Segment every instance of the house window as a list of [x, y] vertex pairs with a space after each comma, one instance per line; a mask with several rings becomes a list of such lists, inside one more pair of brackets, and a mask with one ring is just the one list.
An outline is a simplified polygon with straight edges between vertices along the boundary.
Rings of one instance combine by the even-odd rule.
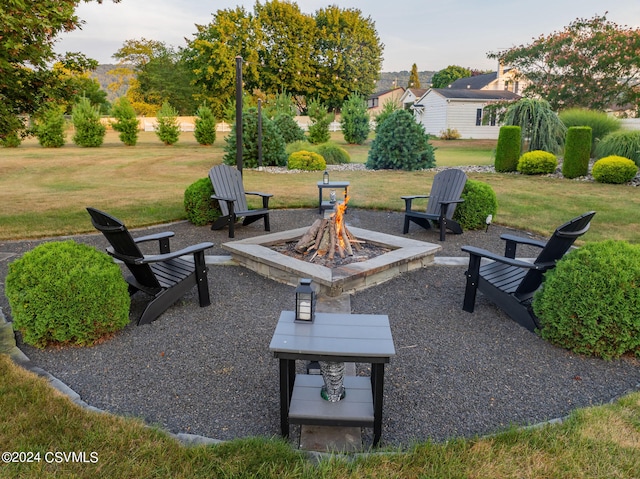
[[519, 81], [516, 81], [515, 84], [514, 93], [518, 94], [519, 92]]
[[478, 108], [476, 111], [476, 126], [481, 126], [482, 122], [482, 108]]
[[490, 115], [490, 125], [492, 126], [496, 126], [496, 112], [497, 111], [493, 110]]

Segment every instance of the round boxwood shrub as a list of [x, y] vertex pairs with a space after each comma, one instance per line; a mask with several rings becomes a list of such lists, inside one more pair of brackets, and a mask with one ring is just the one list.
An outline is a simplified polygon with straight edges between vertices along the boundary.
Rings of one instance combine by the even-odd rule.
[[495, 170], [498, 172], [511, 172], [516, 171], [521, 149], [521, 126], [507, 126], [500, 127], [495, 157]]
[[480, 181], [468, 179], [466, 183], [461, 197], [465, 201], [457, 205], [453, 218], [466, 230], [470, 230], [479, 229], [486, 226], [487, 217], [491, 214], [494, 218], [497, 212], [497, 198], [495, 192], [489, 184]]
[[323, 157], [318, 153], [302, 150], [293, 153], [289, 156], [287, 164], [288, 169], [294, 169], [308, 171], [317, 171], [326, 169], [326, 163]]
[[620, 241], [608, 240], [602, 242], [590, 243], [565, 255], [557, 264], [556, 268], [546, 273], [543, 288], [534, 295], [533, 308], [541, 323], [541, 336], [554, 344], [578, 353], [592, 355], [608, 359], [631, 353], [640, 356], [640, 246]]
[[517, 167], [517, 171], [523, 174], [529, 175], [548, 174], [553, 173], [557, 167], [558, 163], [557, 157], [553, 154], [542, 150], [535, 150], [523, 154], [518, 161]]
[[210, 179], [207, 177], [200, 179], [193, 183], [185, 190], [184, 197], [184, 206], [187, 218], [191, 223], [197, 226], [202, 226], [215, 221], [221, 214], [218, 201], [210, 198], [214, 191]]
[[636, 130], [630, 131], [626, 131], [622, 130], [611, 133], [605, 136], [601, 141], [597, 143], [595, 150], [595, 158], [598, 159], [613, 155], [628, 158], [634, 161], [636, 165], [640, 166], [640, 131]]
[[130, 298], [127, 284], [124, 280], [120, 268], [107, 254], [87, 245], [69, 241], [43, 243], [10, 264], [6, 282], [6, 293], [12, 312], [14, 328], [22, 333], [23, 342], [39, 347], [44, 347], [52, 343], [80, 345], [91, 345], [126, 326], [129, 321]]
[[370, 169], [394, 169], [410, 171], [435, 167], [436, 162], [433, 146], [429, 143], [429, 139], [422, 124], [416, 122], [410, 112], [405, 110], [395, 110], [378, 127], [376, 137], [373, 141], [368, 156], [366, 167]]
[[341, 164], [350, 163], [351, 159], [349, 154], [346, 150], [342, 148], [337, 145], [330, 143], [326, 143], [317, 145], [316, 149], [319, 154], [325, 159], [326, 164]]
[[638, 168], [632, 160], [622, 157], [613, 155], [601, 159], [595, 162], [592, 169], [592, 175], [597, 182], [605, 183], [620, 184], [631, 181], [637, 175]]
[[568, 129], [566, 137], [564, 157], [562, 168], [562, 173], [564, 177], [571, 179], [587, 175], [592, 146], [592, 129], [588, 126], [573, 126]]

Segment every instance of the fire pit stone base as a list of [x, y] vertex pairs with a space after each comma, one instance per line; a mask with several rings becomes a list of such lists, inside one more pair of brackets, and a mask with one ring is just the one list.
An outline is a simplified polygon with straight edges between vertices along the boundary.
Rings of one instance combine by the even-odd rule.
[[311, 278], [320, 288], [320, 294], [331, 296], [338, 296], [344, 293], [352, 293], [385, 282], [402, 273], [421, 268], [433, 263], [435, 253], [441, 249], [439, 245], [353, 227], [348, 228], [358, 239], [391, 249], [391, 251], [365, 261], [353, 263], [334, 268], [330, 268], [294, 258], [273, 250], [270, 245], [296, 240], [309, 229], [305, 227], [226, 243], [221, 246], [229, 252], [236, 263], [248, 268], [263, 276], [277, 281], [296, 286], [300, 278]]

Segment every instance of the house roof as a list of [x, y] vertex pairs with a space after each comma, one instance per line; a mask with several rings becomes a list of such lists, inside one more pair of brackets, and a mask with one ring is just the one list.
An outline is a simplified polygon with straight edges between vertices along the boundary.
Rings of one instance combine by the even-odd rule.
[[419, 98], [425, 94], [428, 89], [418, 88], [408, 88], [407, 91], [409, 91], [417, 98]]
[[470, 77], [461, 78], [456, 80], [449, 85], [448, 88], [455, 89], [481, 89], [485, 87], [497, 78], [497, 72], [490, 72], [492, 73], [483, 74]]
[[514, 93], [506, 90], [491, 90], [469, 89], [466, 88], [462, 89], [445, 88], [441, 89], [434, 89], [430, 90], [448, 99], [473, 100], [516, 100], [521, 98], [520, 95]]
[[403, 92], [406, 90], [402, 87], [397, 87], [395, 88], [389, 89], [373, 93], [368, 96], [368, 99], [371, 99], [378, 98], [385, 95], [395, 91], [400, 90]]

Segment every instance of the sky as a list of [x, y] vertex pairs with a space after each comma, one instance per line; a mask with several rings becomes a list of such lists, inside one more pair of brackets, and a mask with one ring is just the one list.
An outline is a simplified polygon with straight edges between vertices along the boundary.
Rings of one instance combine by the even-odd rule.
[[[384, 46], [382, 71], [409, 71], [415, 62], [419, 71], [437, 71], [453, 64], [476, 69], [497, 69], [496, 61], [487, 58], [487, 53], [505, 50], [518, 45], [531, 43], [534, 38], [561, 30], [577, 18], [589, 18], [606, 13], [607, 19], [623, 26], [640, 27], [640, 2], [636, 0], [523, 0], [349, 0], [343, 1], [297, 0], [301, 12], [312, 14], [319, 9], [335, 4], [343, 8], [356, 8], [374, 21], [379, 37]], [[55, 50], [80, 52], [103, 63], [116, 63], [112, 56], [127, 40], [144, 38], [164, 42], [175, 47], [186, 47], [186, 39], [193, 39], [197, 24], [207, 25], [217, 10], [233, 8], [240, 5], [252, 12], [256, 2], [235, 0], [206, 1], [200, 0], [123, 0], [118, 4], [105, 0], [101, 5], [96, 2], [81, 3], [76, 12], [85, 23], [82, 29], [61, 36]]]

